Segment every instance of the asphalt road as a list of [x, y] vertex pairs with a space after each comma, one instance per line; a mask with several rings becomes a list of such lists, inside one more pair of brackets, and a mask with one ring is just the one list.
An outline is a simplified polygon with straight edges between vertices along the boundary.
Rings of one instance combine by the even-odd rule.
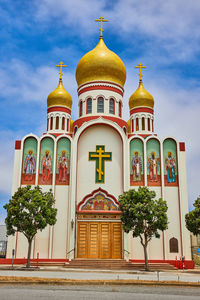
[[132, 300], [137, 299], [160, 300], [185, 300], [189, 299], [194, 300], [200, 299], [200, 288], [183, 287], [143, 286], [75, 286], [54, 286], [50, 285], [46, 286], [40, 285], [4, 285], [0, 284], [0, 300], [31, 300], [35, 299], [40, 300], [56, 300], [65, 299], [76, 300], [74, 299], [83, 300], [81, 299], [88, 300], [92, 299], [99, 300], [112, 300], [112, 299], [116, 300], [120, 299], [127, 300], [131, 299]]

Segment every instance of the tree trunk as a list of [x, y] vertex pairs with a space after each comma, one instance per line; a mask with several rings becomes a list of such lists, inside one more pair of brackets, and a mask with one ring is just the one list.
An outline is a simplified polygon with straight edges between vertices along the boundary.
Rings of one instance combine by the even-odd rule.
[[147, 248], [147, 247], [146, 243], [143, 247], [144, 247], [144, 251], [145, 265], [145, 270], [148, 271], [149, 271], [148, 262]]
[[29, 268], [30, 268], [30, 259], [31, 253], [32, 239], [30, 240], [28, 240], [28, 249], [27, 262], [26, 267]]

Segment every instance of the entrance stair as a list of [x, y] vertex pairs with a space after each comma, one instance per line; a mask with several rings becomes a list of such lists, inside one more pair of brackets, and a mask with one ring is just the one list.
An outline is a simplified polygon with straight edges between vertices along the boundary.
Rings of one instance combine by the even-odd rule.
[[[74, 259], [64, 264], [65, 269], [66, 268], [81, 269], [92, 269], [113, 270], [145, 270], [145, 266], [144, 263], [134, 263], [127, 261], [123, 259]], [[160, 263], [149, 263], [149, 267], [150, 271], [174, 270], [176, 270], [176, 269], [173, 265], [166, 263], [158, 264]]]

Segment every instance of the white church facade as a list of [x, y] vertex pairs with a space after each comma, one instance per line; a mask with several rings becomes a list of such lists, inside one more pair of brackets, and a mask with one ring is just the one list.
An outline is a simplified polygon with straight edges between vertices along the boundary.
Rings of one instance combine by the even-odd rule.
[[[29, 134], [15, 144], [15, 155], [12, 194], [20, 187], [28, 184], [41, 186], [43, 191], [52, 190], [56, 200], [55, 206], [58, 210], [56, 225], [47, 227], [43, 232], [38, 232], [34, 239], [31, 258], [35, 260], [38, 252], [41, 259], [52, 260], [70, 260], [75, 258], [94, 259], [124, 259], [135, 262], [144, 260], [143, 249], [139, 240], [123, 232], [118, 205], [118, 196], [132, 188], [136, 189], [140, 186], [146, 186], [156, 192], [157, 198], [162, 198], [167, 201], [168, 209], [168, 229], [162, 233], [160, 239], [153, 239], [149, 244], [148, 252], [149, 260], [162, 262], [173, 261], [185, 255], [186, 265], [191, 266], [190, 235], [185, 226], [185, 215], [188, 211], [187, 181], [186, 177], [185, 144], [169, 136], [161, 140], [154, 131], [154, 100], [151, 94], [146, 91], [143, 85], [141, 70], [144, 66], [139, 63], [140, 76], [139, 85], [135, 92], [129, 97], [130, 118], [128, 122], [122, 119], [124, 85], [126, 78], [126, 69], [120, 58], [106, 47], [101, 33], [100, 40], [95, 48], [82, 57], [77, 66], [76, 74], [78, 98], [79, 118], [72, 122], [71, 115], [72, 98], [63, 86], [62, 74], [63, 62], [60, 63], [60, 77], [58, 87], [47, 97], [47, 132], [41, 137]], [[8, 238], [7, 258], [12, 258], [12, 249], [15, 249], [15, 259], [26, 258], [28, 243], [21, 233]]]

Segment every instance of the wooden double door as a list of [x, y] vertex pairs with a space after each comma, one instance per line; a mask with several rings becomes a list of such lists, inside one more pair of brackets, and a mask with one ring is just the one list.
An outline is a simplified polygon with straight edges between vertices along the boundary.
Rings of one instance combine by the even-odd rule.
[[78, 222], [77, 241], [77, 258], [103, 259], [122, 259], [122, 226], [120, 222]]

